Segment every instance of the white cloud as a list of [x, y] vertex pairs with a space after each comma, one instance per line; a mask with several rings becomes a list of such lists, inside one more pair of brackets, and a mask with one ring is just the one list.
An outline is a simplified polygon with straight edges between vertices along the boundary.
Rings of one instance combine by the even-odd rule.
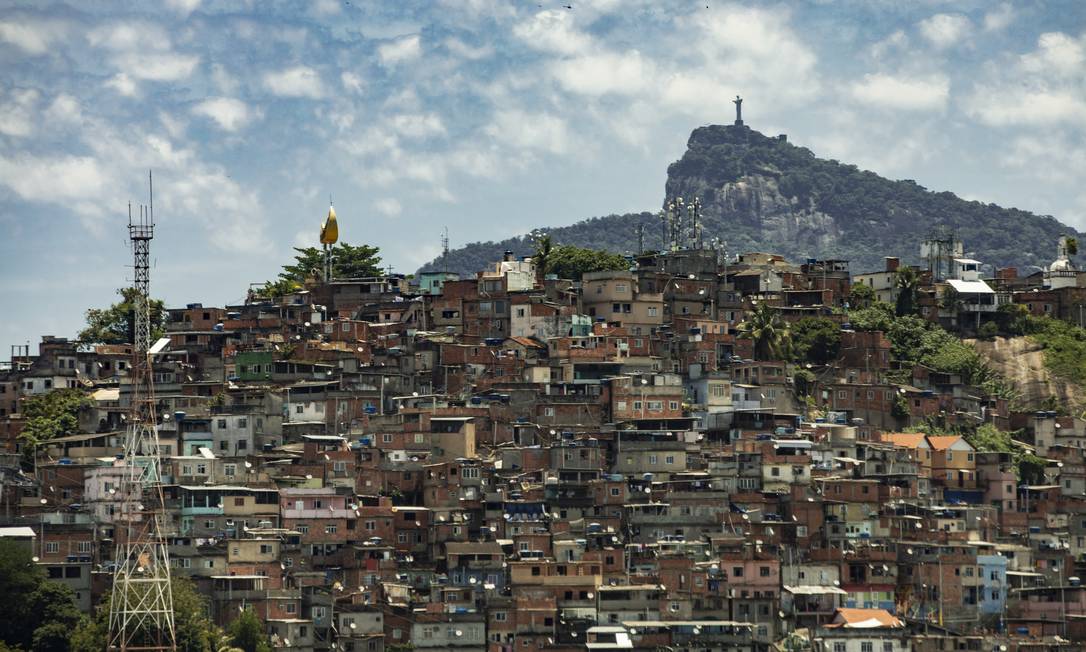
[[193, 114], [210, 118], [223, 130], [233, 132], [244, 127], [258, 115], [244, 103], [236, 98], [215, 97], [202, 101], [192, 108]]
[[36, 89], [16, 89], [5, 96], [0, 96], [0, 134], [16, 137], [24, 137], [29, 136], [36, 130], [35, 117], [37, 113], [35, 109], [41, 94]]
[[318, 99], [324, 95], [324, 88], [319, 74], [314, 70], [306, 66], [296, 66], [279, 71], [265, 73], [263, 79], [264, 87], [277, 96]]
[[378, 46], [378, 55], [382, 63], [386, 65], [392, 65], [416, 59], [421, 55], [421, 45], [419, 35], [415, 34]]
[[444, 42], [446, 49], [451, 53], [466, 60], [477, 60], [489, 57], [494, 54], [494, 47], [487, 45], [471, 46], [456, 38], [449, 38]]
[[54, 24], [7, 21], [0, 21], [0, 41], [11, 44], [32, 55], [41, 55], [49, 52], [53, 42], [63, 35], [63, 29]]
[[907, 48], [909, 41], [908, 37], [904, 31], [899, 29], [880, 41], [874, 44], [870, 49], [870, 55], [876, 59], [882, 59], [900, 52]]
[[655, 82], [656, 72], [653, 62], [647, 60], [636, 50], [631, 50], [621, 54], [608, 52], [580, 56], [556, 63], [554, 75], [561, 85], [570, 91], [585, 95], [598, 96], [612, 93], [623, 94], [637, 94], [650, 90]]
[[201, 0], [167, 0], [166, 5], [177, 13], [184, 17], [186, 17], [198, 8], [201, 4]]
[[575, 16], [573, 12], [562, 10], [545, 10], [537, 13], [514, 26], [513, 33], [529, 47], [540, 51], [569, 55], [584, 54], [592, 48], [592, 38], [574, 26]]
[[339, 0], [317, 0], [312, 6], [314, 13], [319, 16], [328, 16], [339, 15], [342, 11], [342, 2]]
[[178, 81], [189, 77], [199, 62], [199, 57], [168, 52], [158, 53], [132, 52], [116, 57], [115, 62], [126, 74], [135, 79], [153, 81]]
[[485, 130], [494, 139], [517, 148], [547, 152], [553, 154], [562, 154], [570, 150], [570, 134], [565, 121], [556, 116], [545, 113], [529, 113], [515, 109], [504, 109], [495, 113], [491, 124]]
[[343, 88], [348, 91], [356, 94], [361, 93], [364, 84], [362, 78], [358, 75], [350, 71], [343, 71], [340, 77]]
[[[84, 156], [38, 156], [23, 154], [10, 157], [0, 155], [0, 182], [25, 200], [35, 202], [67, 202], [100, 196], [108, 185], [108, 176], [95, 158]], [[72, 204], [77, 208], [81, 206], [86, 210], [87, 204]]]
[[966, 112], [986, 124], [994, 126], [1029, 125], [1036, 126], [1073, 125], [1086, 128], [1086, 36], [1077, 38], [1058, 32], [1041, 34], [1034, 50], [991, 66], [987, 77], [980, 79], [964, 102]]
[[400, 216], [402, 212], [402, 205], [396, 198], [383, 198], [374, 202], [373, 206], [377, 212], [386, 217], [392, 218]]
[[1081, 77], [1086, 63], [1086, 36], [1077, 39], [1061, 32], [1043, 33], [1039, 38], [1037, 47], [1035, 51], [1022, 56], [1020, 63], [1021, 68], [1027, 72], [1044, 75], [1055, 73], [1060, 76], [1066, 76], [1073, 75]]
[[1010, 25], [1014, 20], [1016, 14], [1014, 9], [1010, 2], [1005, 2], [994, 9], [985, 14], [983, 20], [983, 26], [986, 31], [999, 31], [1004, 29]]
[[927, 111], [944, 109], [949, 95], [949, 81], [945, 76], [937, 75], [923, 78], [895, 76], [881, 73], [865, 75], [863, 79], [852, 83], [849, 88], [850, 94], [858, 101], [876, 107], [894, 109]]
[[99, 47], [118, 52], [135, 52], [166, 51], [171, 49], [171, 39], [169, 33], [164, 27], [156, 23], [144, 21], [128, 21], [122, 20], [97, 26], [89, 30], [86, 35], [87, 40], [92, 47]]
[[400, 114], [391, 117], [391, 123], [396, 132], [410, 138], [424, 138], [430, 136], [441, 135], [447, 133], [441, 118], [434, 114]]
[[923, 20], [918, 25], [921, 35], [937, 48], [946, 48], [963, 42], [971, 33], [973, 26], [968, 17], [960, 14], [950, 14], [940, 13]]
[[74, 123], [80, 121], [82, 117], [80, 103], [73, 97], [65, 93], [62, 93], [56, 96], [47, 110], [45, 116], [48, 121], [56, 123]]
[[1019, 174], [1024, 174], [1041, 181], [1064, 183], [1075, 183], [1080, 180], [1080, 171], [1086, 168], [1086, 151], [1069, 144], [1070, 140], [1065, 134], [1050, 133], [1035, 135], [1021, 135], [1014, 138], [1005, 149], [1000, 158], [1000, 163], [1015, 170]]
[[135, 82], [125, 73], [118, 73], [105, 83], [106, 86], [112, 88], [121, 95], [127, 97], [136, 97], [138, 94], [138, 88]]
[[1083, 96], [1068, 90], [1047, 90], [1039, 88], [1034, 89], [1009, 86], [978, 88], [966, 102], [966, 111], [988, 125], [997, 126], [1026, 125], [1040, 126], [1064, 123], [1086, 124], [1086, 101]]

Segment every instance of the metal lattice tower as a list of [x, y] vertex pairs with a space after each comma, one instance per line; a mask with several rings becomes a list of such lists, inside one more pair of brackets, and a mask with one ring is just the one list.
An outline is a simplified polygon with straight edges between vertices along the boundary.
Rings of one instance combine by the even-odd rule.
[[109, 614], [109, 650], [176, 650], [176, 637], [168, 549], [164, 534], [165, 517], [152, 371], [149, 351], [151, 330], [149, 296], [150, 268], [150, 245], [154, 227], [152, 191], [150, 206], [140, 208], [135, 220], [129, 208], [129, 234], [134, 257], [134, 287], [135, 291], [133, 355], [131, 373], [131, 398], [128, 414], [123, 459], [117, 462], [126, 469], [121, 489], [125, 500], [122, 509], [124, 540], [118, 537], [115, 553], [116, 563]]

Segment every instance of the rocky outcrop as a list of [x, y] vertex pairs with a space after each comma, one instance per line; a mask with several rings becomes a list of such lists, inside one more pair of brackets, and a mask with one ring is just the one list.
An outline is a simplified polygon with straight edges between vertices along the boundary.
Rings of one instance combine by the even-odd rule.
[[1084, 396], [1082, 388], [1055, 377], [1049, 372], [1044, 363], [1044, 351], [1042, 346], [1028, 337], [1005, 338], [999, 337], [990, 340], [981, 340], [971, 341], [981, 355], [988, 359], [993, 369], [999, 373], [1017, 389], [1022, 405], [1031, 409], [1041, 409], [1045, 402], [1051, 403], [1054, 398], [1061, 405], [1075, 406], [1082, 405]]
[[[797, 263], [808, 257], [848, 259], [853, 273], [882, 269], [884, 256], [899, 256], [906, 262], [919, 263], [920, 243], [936, 229], [952, 231], [973, 256], [994, 267], [1048, 265], [1053, 244], [1062, 236], [1077, 234], [1054, 218], [962, 199], [950, 192], [932, 192], [910, 180], [894, 181], [837, 161], [817, 158], [811, 151], [745, 127], [701, 126], [691, 134], [685, 154], [669, 166], [663, 206], [669, 198], [701, 199], [704, 242], [717, 237], [726, 242], [729, 253], [756, 251], [780, 253]], [[636, 252], [640, 226], [646, 250], [663, 247], [661, 220], [649, 212], [593, 218], [566, 227], [545, 229], [559, 243], [626, 253]], [[499, 242], [475, 243], [449, 253], [449, 270], [472, 274], [508, 250], [521, 254], [531, 253], [532, 242], [522, 236]], [[437, 259], [422, 269], [442, 269]]]

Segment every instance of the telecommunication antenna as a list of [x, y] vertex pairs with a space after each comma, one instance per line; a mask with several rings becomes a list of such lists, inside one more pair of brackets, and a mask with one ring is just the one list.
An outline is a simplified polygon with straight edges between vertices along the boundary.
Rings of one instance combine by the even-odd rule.
[[441, 240], [443, 273], [446, 275], [448, 274], [449, 234], [447, 225], [444, 229]]
[[149, 254], [154, 227], [153, 204], [153, 180], [149, 171], [149, 205], [140, 207], [135, 218], [129, 205], [129, 236], [134, 256], [134, 333], [130, 382], [131, 390], [123, 457], [113, 464], [124, 469], [121, 485], [122, 501], [123, 540], [118, 535], [115, 551], [115, 569], [110, 607], [108, 649], [126, 652], [130, 650], [177, 650], [169, 559], [164, 530], [164, 503], [161, 480], [161, 466], [150, 351], [151, 330], [149, 296], [150, 269]]

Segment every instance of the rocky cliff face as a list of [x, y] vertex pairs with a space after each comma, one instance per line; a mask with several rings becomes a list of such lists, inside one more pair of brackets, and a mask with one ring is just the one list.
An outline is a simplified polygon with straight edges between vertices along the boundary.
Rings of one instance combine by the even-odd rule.
[[[848, 259], [853, 273], [882, 269], [884, 256], [897, 256], [908, 262], [919, 262], [920, 243], [936, 229], [948, 230], [963, 243], [966, 253], [994, 267], [1016, 266], [1021, 269], [1049, 264], [1058, 238], [1077, 233], [1050, 217], [962, 199], [949, 192], [932, 192], [909, 180], [894, 181], [837, 161], [817, 158], [811, 151], [788, 143], [783, 137], [769, 137], [745, 127], [709, 126], [694, 130], [683, 157], [669, 166], [664, 198], [701, 199], [704, 240], [724, 239], [729, 253], [756, 251], [779, 253], [798, 263], [809, 257]], [[649, 212], [596, 218], [548, 231], [557, 242], [623, 253], [637, 251], [637, 226], [643, 226], [647, 250], [663, 246], [661, 220]], [[489, 261], [498, 260], [504, 250], [530, 254], [532, 243], [525, 237], [498, 242], [475, 243], [449, 253], [450, 270], [473, 274]], [[422, 269], [441, 269], [439, 260]]]

